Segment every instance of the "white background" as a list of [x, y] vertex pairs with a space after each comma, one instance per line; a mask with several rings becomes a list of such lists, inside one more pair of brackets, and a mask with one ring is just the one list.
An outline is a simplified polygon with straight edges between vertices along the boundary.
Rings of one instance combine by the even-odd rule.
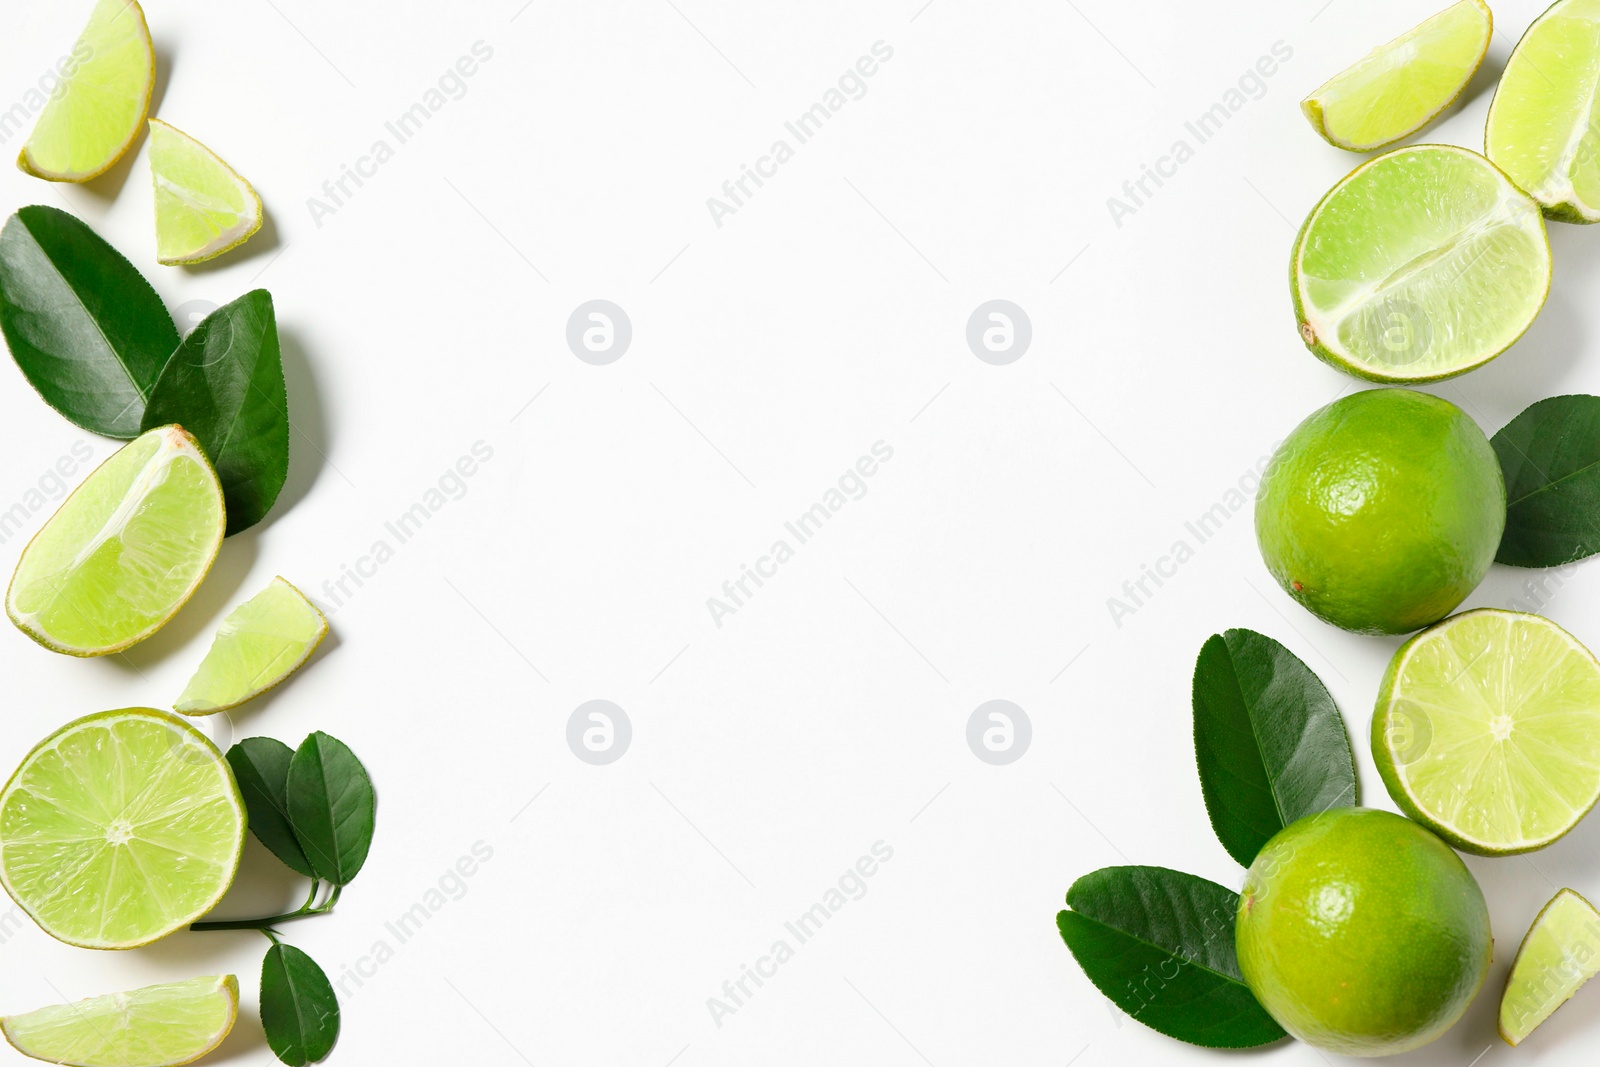
[[[171, 626], [124, 656], [80, 663], [0, 633], [0, 765], [73, 716], [115, 706], [171, 703], [225, 612], [281, 573], [332, 608], [333, 639], [293, 684], [209, 727], [218, 739], [330, 730], [366, 760], [381, 791], [377, 839], [366, 869], [332, 914], [285, 928], [345, 988], [343, 1037], [330, 1062], [638, 1065], [1222, 1063], [1113, 1012], [1061, 945], [1052, 918], [1073, 878], [1108, 863], [1166, 864], [1236, 886], [1242, 875], [1210, 833], [1193, 766], [1188, 691], [1194, 656], [1209, 633], [1244, 625], [1281, 639], [1326, 680], [1348, 718], [1368, 804], [1388, 807], [1365, 737], [1379, 675], [1397, 643], [1326, 628], [1279, 594], [1259, 562], [1246, 507], [1119, 627], [1106, 601], [1155, 563], [1307, 413], [1357, 385], [1310, 357], [1296, 338], [1284, 273], [1294, 228], [1321, 193], [1359, 160], [1316, 139], [1296, 104], [1327, 76], [1432, 12], [1442, 0], [1232, 0], [1225, 4], [656, 0], [357, 5], [288, 0], [148, 0], [159, 60], [157, 114], [208, 143], [256, 183], [272, 220], [246, 248], [200, 270], [156, 266], [145, 148], [91, 187], [56, 186], [0, 170], [4, 210], [35, 202], [71, 208], [128, 254], [173, 308], [269, 286], [278, 304], [295, 432], [289, 485], [266, 523], [226, 543], [213, 575]], [[1558, 886], [1600, 891], [1600, 820], [1531, 858], [1469, 861], [1490, 900], [1498, 951], [1485, 991], [1457, 1029], [1404, 1063], [1587, 1063], [1600, 1033], [1592, 989], [1516, 1051], [1496, 1039], [1492, 1020], [1507, 962], [1532, 916]], [[219, 1061], [271, 1064], [254, 1012], [260, 936], [185, 933], [125, 955], [72, 950], [12, 917], [0, 953], [0, 1012], [224, 969], [240, 973], [248, 1003]], [[1599, 232], [1553, 224], [1556, 283], [1542, 316], [1518, 347], [1487, 368], [1436, 388], [1492, 432], [1535, 399], [1600, 389]], [[78, 439], [112, 451], [48, 409], [7, 360], [0, 367], [0, 511], [19, 501]], [[705, 606], [880, 439], [894, 454], [818, 535], [718, 628]], [[705, 205], [880, 40], [894, 52], [854, 99], [719, 228]], [[825, 928], [719, 1026], [706, 1006], [879, 840], [894, 854]], [[0, 109], [11, 105], [69, 48], [90, 5], [11, 2], [0, 28]], [[1120, 228], [1106, 205], [1281, 40], [1293, 57]], [[315, 220], [308, 204], [480, 40], [494, 56], [336, 212]], [[341, 607], [325, 590], [480, 440], [494, 457]], [[1462, 107], [1425, 136], [1477, 147], [1495, 72], [1541, 3], [1500, 3], [1491, 54]], [[1027, 310], [1033, 345], [1008, 367], [980, 362], [964, 341], [972, 309], [998, 297]], [[564, 341], [569, 314], [599, 297], [631, 316], [633, 344], [608, 367], [582, 363]], [[965, 742], [969, 714], [1000, 697], [1031, 717], [1032, 747], [1008, 767], [981, 763]], [[620, 761], [592, 767], [567, 747], [568, 716], [597, 697], [627, 710], [634, 740]], [[227, 914], [260, 914], [296, 904], [303, 889], [252, 841]], [[405, 945], [386, 930], [481, 841], [493, 854]], [[1600, 640], [1592, 564], [1569, 573], [1544, 610], [1590, 643]], [[1507, 606], [1533, 574], [1497, 567], [1467, 604]], [[1285, 1042], [1260, 1062], [1316, 1064], [1318, 1052]]]

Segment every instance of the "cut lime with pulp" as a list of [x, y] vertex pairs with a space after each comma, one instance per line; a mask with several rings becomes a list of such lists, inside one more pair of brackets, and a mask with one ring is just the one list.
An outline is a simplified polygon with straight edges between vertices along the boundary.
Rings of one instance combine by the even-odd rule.
[[51, 1063], [85, 1067], [174, 1067], [194, 1061], [214, 1050], [231, 1030], [237, 1018], [238, 984], [234, 975], [202, 977], [89, 998], [73, 1003], [53, 1005], [18, 1015], [0, 1017], [0, 1028], [9, 1043], [24, 1055]]
[[1483, 60], [1492, 32], [1492, 14], [1483, 0], [1461, 0], [1342, 71], [1302, 101], [1302, 110], [1318, 134], [1335, 146], [1359, 152], [1381, 148], [1420, 130], [1459, 96]]
[[154, 188], [158, 262], [169, 265], [201, 263], [242, 244], [262, 226], [262, 204], [250, 183], [202, 143], [159, 119], [150, 119], [150, 162]]
[[1600, 798], [1600, 662], [1569, 633], [1540, 616], [1495, 609], [1477, 609], [1453, 616], [1418, 634], [1397, 651], [1384, 676], [1372, 725], [1373, 756], [1390, 795], [1401, 809], [1463, 851], [1486, 855], [1528, 852], [1549, 845], [1572, 829]]
[[1425, 144], [1383, 154], [1356, 169], [1324, 196], [1305, 221], [1294, 248], [1291, 273], [1294, 306], [1302, 339], [1317, 357], [1357, 377], [1380, 382], [1421, 382], [1453, 377], [1487, 362], [1513, 344], [1535, 319], [1547, 296], [1551, 277], [1551, 256], [1540, 208], [1489, 161], [1467, 149]]
[[266, 589], [235, 609], [222, 623], [211, 648], [174, 707], [186, 715], [205, 715], [232, 708], [281, 683], [309, 658], [328, 632], [326, 617], [297, 589], [281, 577], [275, 577]]
[[143, 12], [135, 0], [99, 0], [64, 65], [61, 80], [45, 105], [17, 161], [21, 170], [48, 180], [82, 182], [104, 173], [128, 150], [145, 119], [154, 81], [154, 54]]
[[1509, 972], [1499, 1012], [1499, 1032], [1506, 1042], [1515, 1047], [1600, 971], [1600, 914], [1584, 897], [1564, 887], [1545, 905], [1524, 937]]
[[246, 819], [243, 801], [225, 758], [211, 741], [177, 716], [151, 709], [133, 708], [90, 715], [68, 724], [33, 749], [0, 794], [0, 880], [13, 899], [52, 937], [83, 948], [124, 949], [149, 943], [197, 919], [213, 907], [230, 886], [242, 851]]
[[30, 637], [53, 650], [82, 657], [118, 652], [154, 633], [187, 601], [208, 572], [220, 546], [225, 526], [223, 496], [216, 474], [194, 438], [178, 426], [154, 428], [121, 449], [97, 469], [67, 499], [24, 550], [8, 589], [7, 608], [11, 620]]

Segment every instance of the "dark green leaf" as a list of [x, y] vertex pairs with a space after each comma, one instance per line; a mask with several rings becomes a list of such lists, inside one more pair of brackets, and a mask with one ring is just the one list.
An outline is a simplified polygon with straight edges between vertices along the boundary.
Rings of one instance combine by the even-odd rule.
[[1243, 628], [1210, 637], [1199, 654], [1193, 682], [1194, 739], [1203, 795], [1213, 828], [1224, 847], [1242, 865], [1249, 866], [1262, 846], [1283, 827], [1308, 814], [1357, 803], [1357, 785], [1351, 748], [1341, 714], [1323, 684], [1300, 659], [1273, 639]]
[[297, 1067], [321, 1060], [328, 1055], [337, 1040], [340, 1018], [338, 1001], [328, 979], [320, 967], [304, 952], [290, 945], [274, 943], [263, 960], [260, 993], [260, 1016], [269, 1046], [282, 1063]]
[[287, 804], [287, 777], [294, 751], [278, 740], [265, 737], [253, 737], [242, 740], [231, 747], [226, 758], [232, 768], [246, 806], [249, 826], [257, 838], [292, 870], [309, 877], [316, 876], [296, 837], [289, 820]]
[[151, 393], [142, 424], [145, 429], [178, 423], [198, 439], [217, 471], [225, 496], [228, 535], [257, 524], [272, 506], [286, 479], [290, 436], [286, 392], [272, 299], [266, 290], [255, 290], [215, 310], [185, 338], [164, 367]]
[[309, 735], [293, 755], [288, 774], [288, 810], [294, 831], [318, 877], [336, 885], [345, 885], [357, 875], [366, 858], [374, 831], [375, 793], [367, 772], [347, 746], [321, 731]]
[[1058, 913], [1058, 930], [1092, 983], [1129, 1016], [1166, 1035], [1195, 1044], [1223, 1048], [1245, 1048], [1270, 1043], [1286, 1036], [1244, 984], [1234, 952], [1234, 929], [1238, 895], [1224, 887], [1188, 874], [1157, 867], [1128, 866], [1101, 869], [1077, 879], [1066, 895], [1070, 910]]
[[130, 262], [73, 215], [47, 206], [29, 206], [18, 210], [0, 231], [0, 331], [24, 376], [50, 405], [74, 423], [96, 433], [126, 439], [137, 436], [152, 387], [180, 338], [160, 297]]
[[1496, 561], [1518, 567], [1550, 567], [1570, 562], [1600, 552], [1600, 396], [1568, 395], [1544, 399], [1530, 406], [1493, 436], [1491, 443], [1500, 461], [1506, 484], [1507, 508], [1506, 524]]

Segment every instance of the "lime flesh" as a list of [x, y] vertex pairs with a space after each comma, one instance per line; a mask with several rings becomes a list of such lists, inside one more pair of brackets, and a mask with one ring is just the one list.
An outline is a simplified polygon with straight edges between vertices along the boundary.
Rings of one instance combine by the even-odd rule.
[[307, 660], [326, 635], [328, 628], [324, 615], [291, 584], [277, 576], [267, 588], [234, 610], [222, 623], [214, 643], [174, 707], [179, 712], [190, 715], [210, 714], [234, 707], [281, 683]]
[[24, 550], [8, 589], [7, 608], [11, 620], [33, 639], [56, 651], [84, 657], [120, 651], [154, 633], [187, 601], [207, 573], [220, 547], [225, 525], [223, 495], [215, 473], [194, 438], [177, 426], [151, 429], [110, 457], [73, 492]]
[[1499, 1012], [1498, 1030], [1505, 1041], [1516, 1047], [1600, 970], [1600, 914], [1585, 898], [1570, 889], [1562, 889], [1545, 905], [1526, 934], [1511, 966]]
[[28, 1057], [75, 1067], [170, 1067], [191, 1062], [214, 1050], [231, 1030], [237, 1018], [238, 984], [234, 975], [202, 977], [106, 995], [0, 1018], [0, 1028], [11, 1045]]
[[1358, 168], [1327, 193], [1306, 219], [1294, 248], [1291, 269], [1293, 300], [1302, 340], [1313, 353], [1336, 368], [1370, 381], [1399, 383], [1438, 380], [1466, 372], [1504, 352], [1525, 332], [1544, 304], [1551, 280], [1551, 257], [1540, 207], [1483, 156], [1452, 146], [1424, 145], [1404, 148], [1379, 156]]
[[250, 184], [219, 157], [195, 139], [159, 119], [150, 119], [150, 162], [154, 188], [158, 262], [169, 265], [199, 263], [215, 257], [245, 242], [262, 224], [262, 203]]
[[1457, 615], [1417, 635], [1398, 650], [1384, 675], [1372, 724], [1372, 754], [1390, 795], [1403, 810], [1464, 851], [1488, 855], [1525, 852], [1545, 847], [1572, 829], [1600, 798], [1600, 662], [1570, 634], [1543, 617], [1495, 609], [1478, 609]]
[[1302, 109], [1317, 132], [1335, 146], [1359, 152], [1381, 148], [1406, 137], [1425, 126], [1459, 96], [1483, 60], [1492, 34], [1492, 14], [1483, 0], [1462, 0], [1379, 48], [1317, 89], [1302, 102]]

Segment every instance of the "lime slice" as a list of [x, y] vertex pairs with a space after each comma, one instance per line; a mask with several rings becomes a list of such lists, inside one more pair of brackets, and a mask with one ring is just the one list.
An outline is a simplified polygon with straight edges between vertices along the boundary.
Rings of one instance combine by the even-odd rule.
[[114, 454], [75, 490], [25, 548], [8, 589], [7, 612], [14, 623], [32, 638], [55, 651], [83, 657], [117, 652], [153, 634], [187, 601], [207, 573], [220, 547], [225, 525], [223, 497], [216, 474], [193, 437], [176, 425], [150, 430]]
[[159, 119], [150, 119], [150, 162], [154, 187], [158, 262], [169, 265], [197, 263], [208, 260], [242, 244], [262, 226], [262, 203], [249, 182], [200, 142]]
[[186, 715], [205, 715], [232, 708], [281, 683], [307, 660], [329, 631], [325, 616], [295, 587], [281, 577], [275, 577], [267, 588], [234, 610], [222, 623], [213, 644], [174, 707]]
[[1600, 912], [1574, 890], [1563, 888], [1543, 907], [1525, 936], [1509, 971], [1499, 1013], [1499, 1031], [1504, 1040], [1515, 1047], [1596, 974], [1600, 972]]
[[1486, 153], [1554, 219], [1587, 223], [1600, 220], [1600, 128], [1597, 124], [1600, 78], [1600, 0], [1560, 0], [1533, 22], [1511, 54], [1489, 109], [1485, 137]]
[[1403, 148], [1374, 158], [1349, 174], [1316, 205], [1302, 227], [1293, 252], [1291, 275], [1294, 305], [1303, 341], [1321, 360], [1358, 377], [1377, 382], [1422, 382], [1455, 376], [1489, 361], [1516, 341], [1537, 316], [1549, 291], [1552, 260], [1540, 209], [1483, 156], [1454, 146], [1425, 145]]
[[1462, 0], [1380, 47], [1315, 90], [1300, 106], [1318, 134], [1335, 146], [1360, 152], [1382, 148], [1423, 128], [1459, 96], [1483, 60], [1492, 34], [1492, 14], [1483, 0]]
[[1389, 665], [1379, 693], [1371, 737], [1375, 761], [1391, 797], [1404, 811], [1462, 850], [1487, 855], [1527, 852], [1546, 846], [1570, 831], [1600, 798], [1600, 662], [1570, 634], [1541, 616], [1480, 608], [1451, 617], [1418, 634], [1400, 648]]
[[212, 742], [179, 717], [149, 708], [129, 708], [76, 719], [33, 748], [0, 794], [0, 881], [19, 905], [52, 937], [84, 948], [121, 949], [147, 944], [197, 919], [215, 905], [232, 882], [242, 849], [246, 820], [242, 798], [224, 757]]
[[189, 1063], [213, 1051], [231, 1031], [237, 1017], [238, 985], [234, 975], [202, 977], [90, 998], [73, 1003], [48, 1006], [25, 1014], [0, 1017], [0, 1030], [13, 1047], [27, 1056], [51, 1063], [88, 1067], [168, 1067]]
[[128, 150], [145, 119], [154, 80], [154, 54], [142, 9], [135, 0], [99, 0], [63, 68], [62, 80], [43, 109], [17, 163], [27, 173], [50, 180], [84, 182], [105, 172]]

